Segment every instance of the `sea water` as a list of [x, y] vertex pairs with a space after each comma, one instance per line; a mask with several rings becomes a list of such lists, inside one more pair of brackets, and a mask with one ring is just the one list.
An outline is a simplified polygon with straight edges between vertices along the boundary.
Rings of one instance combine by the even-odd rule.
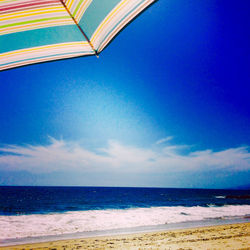
[[237, 190], [180, 189], [170, 188], [134, 188], [112, 187], [6, 187], [2, 186], [0, 189], [0, 245], [15, 243], [40, 241], [47, 239], [71, 238], [95, 235], [101, 235], [128, 232], [187, 227], [187, 225], [199, 225], [222, 224], [233, 222], [239, 222], [250, 221], [250, 191]]

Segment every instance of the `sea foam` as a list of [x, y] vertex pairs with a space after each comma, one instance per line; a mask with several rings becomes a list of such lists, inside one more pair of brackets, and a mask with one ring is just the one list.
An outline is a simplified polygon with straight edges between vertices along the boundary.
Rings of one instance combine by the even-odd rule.
[[202, 207], [198, 206], [192, 207], [185, 207], [181, 206], [173, 207], [161, 207], [141, 208], [121, 209], [99, 210], [79, 211], [62, 213], [44, 214], [21, 215], [13, 216], [0, 216], [0, 240], [3, 240], [16, 238], [35, 237], [53, 235], [73, 234], [74, 233], [96, 231], [147, 226], [151, 226], [184, 222], [199, 221], [217, 218], [224, 219], [241, 216], [250, 216], [250, 205], [227, 205], [229, 206], [215, 207]]

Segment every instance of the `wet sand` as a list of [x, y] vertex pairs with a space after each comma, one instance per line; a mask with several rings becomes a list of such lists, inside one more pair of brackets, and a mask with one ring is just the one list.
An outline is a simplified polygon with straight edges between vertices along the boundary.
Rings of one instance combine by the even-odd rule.
[[146, 233], [139, 233], [126, 235], [97, 237], [80, 239], [64, 240], [40, 243], [29, 244], [5, 247], [0, 247], [0, 249], [45, 249], [101, 249], [250, 249], [250, 223], [242, 223], [238, 224], [234, 224], [187, 229], [165, 231]]

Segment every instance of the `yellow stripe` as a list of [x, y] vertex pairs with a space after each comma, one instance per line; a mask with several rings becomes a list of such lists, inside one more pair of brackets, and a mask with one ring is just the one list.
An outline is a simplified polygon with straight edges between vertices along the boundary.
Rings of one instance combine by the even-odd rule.
[[83, 3], [83, 4], [80, 8], [75, 16], [75, 18], [77, 21], [81, 21], [78, 19], [80, 19], [83, 13], [83, 11], [84, 13], [86, 9], [88, 6], [86, 5], [92, 1], [85, 1], [85, 3]]
[[15, 0], [0, 0], [0, 2], [8, 3], [17, 1]]
[[68, 10], [69, 8], [71, 10], [72, 5], [74, 1], [75, 0], [69, 0], [69, 3], [67, 3]]
[[7, 17], [8, 18], [0, 18], [0, 21], [3, 21], [7, 20], [11, 21], [11, 20], [15, 21], [13, 20], [24, 17], [30, 17], [39, 15], [53, 13], [51, 14], [56, 13], [63, 13], [61, 14], [65, 15], [65, 12], [60, 10], [52, 10], [48, 11], [44, 11], [39, 13], [25, 14], [21, 15], [17, 15], [11, 18]]
[[17, 0], [0, 0], [0, 2], [2, 2], [4, 4], [14, 2]]
[[[60, 11], [65, 13], [66, 11], [65, 9], [60, 6], [56, 6], [58, 7], [52, 7], [54, 8], [49, 7], [36, 9], [31, 10], [27, 10], [19, 11], [13, 13], [1, 14], [1, 18], [0, 19], [2, 20], [6, 20], [3, 18], [9, 17], [9, 19], [12, 19], [13, 16], [29, 15], [28, 14], [31, 13], [30, 15], [34, 15], [32, 13], [37, 14], [37, 12], [42, 12], [47, 13], [47, 11], [53, 12], [53, 11], [57, 12], [61, 12]], [[8, 21], [8, 18], [7, 19]]]

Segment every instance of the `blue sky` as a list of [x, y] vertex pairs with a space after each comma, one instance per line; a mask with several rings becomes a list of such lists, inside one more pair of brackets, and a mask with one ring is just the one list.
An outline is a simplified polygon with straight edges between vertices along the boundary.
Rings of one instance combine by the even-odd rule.
[[157, 2], [148, 9], [121, 32], [101, 54], [99, 60], [95, 57], [85, 57], [27, 66], [0, 72], [0, 185], [63, 185], [146, 186], [224, 188], [249, 184], [250, 174], [250, 125], [250, 70], [249, 37], [250, 21], [248, 12], [250, 5], [248, 1], [217, 1], [213, 0], [195, 1], [170, 0]]

